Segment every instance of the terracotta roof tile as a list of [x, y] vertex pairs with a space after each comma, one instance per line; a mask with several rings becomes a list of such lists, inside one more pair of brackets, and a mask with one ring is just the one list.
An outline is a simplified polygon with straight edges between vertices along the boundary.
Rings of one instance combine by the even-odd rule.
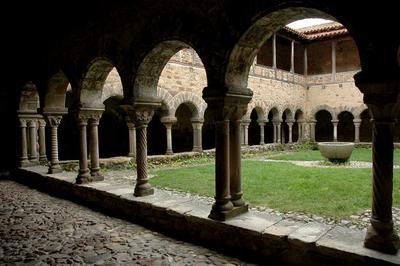
[[316, 40], [320, 40], [333, 38], [345, 36], [349, 35], [347, 29], [341, 24], [337, 22], [328, 23], [297, 29], [292, 29], [288, 27], [284, 27], [283, 30], [291, 34], [293, 34], [297, 37], [301, 39], [311, 41]]

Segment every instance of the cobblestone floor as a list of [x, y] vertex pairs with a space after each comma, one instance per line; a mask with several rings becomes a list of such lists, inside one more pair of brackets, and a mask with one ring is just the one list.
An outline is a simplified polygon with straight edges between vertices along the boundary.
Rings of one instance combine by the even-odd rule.
[[131, 223], [104, 215], [66, 200], [55, 198], [11, 181], [0, 180], [0, 265], [63, 265], [67, 264], [126, 265], [251, 265], [237, 259], [226, 256], [205, 248], [173, 239]]

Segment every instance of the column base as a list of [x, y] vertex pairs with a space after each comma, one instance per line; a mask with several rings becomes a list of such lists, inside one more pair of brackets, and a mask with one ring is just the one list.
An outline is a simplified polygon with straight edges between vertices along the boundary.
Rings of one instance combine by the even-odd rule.
[[380, 232], [379, 233], [371, 224], [368, 228], [364, 242], [364, 246], [367, 248], [379, 251], [384, 253], [391, 254], [393, 255], [397, 253], [400, 247], [400, 242], [399, 237], [393, 229], [393, 223], [392, 225], [392, 229], [391, 230], [384, 233]]
[[154, 194], [154, 189], [151, 187], [147, 188], [143, 188], [135, 187], [134, 196], [136, 197], [140, 197], [152, 195]]
[[39, 157], [39, 162], [42, 164], [44, 164], [48, 162], [47, 158], [44, 154], [44, 156]]
[[128, 153], [128, 155], [126, 156], [134, 158], [137, 156], [133, 153]]
[[18, 163], [19, 167], [26, 167], [31, 166], [31, 164], [29, 160], [27, 159], [23, 159], [25, 160], [22, 160]]
[[192, 151], [195, 152], [202, 152], [203, 151], [201, 147], [193, 147]]
[[35, 166], [40, 164], [38, 159], [33, 159], [35, 160], [29, 160], [30, 166]]
[[213, 220], [224, 221], [235, 217], [241, 214], [248, 212], [248, 205], [246, 204], [244, 205], [232, 208], [232, 209], [225, 211], [219, 210], [213, 207], [208, 217], [209, 218]]
[[92, 181], [104, 181], [104, 176], [99, 173], [95, 173], [97, 174], [93, 174], [91, 175]]
[[89, 173], [88, 169], [84, 170], [79, 170], [80, 173], [78, 175], [76, 179], [76, 183], [79, 184], [83, 184], [88, 183], [92, 181], [92, 177], [91, 176]]
[[166, 155], [173, 155], [174, 154], [172, 150], [167, 150], [165, 154]]
[[60, 165], [58, 164], [53, 164], [55, 165], [50, 165], [48, 170], [48, 174], [52, 174], [59, 173], [63, 171]]

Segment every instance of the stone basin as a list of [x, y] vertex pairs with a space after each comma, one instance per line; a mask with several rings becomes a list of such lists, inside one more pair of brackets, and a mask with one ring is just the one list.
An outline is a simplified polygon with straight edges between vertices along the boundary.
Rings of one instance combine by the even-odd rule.
[[320, 151], [322, 156], [328, 159], [329, 161], [334, 162], [346, 162], [350, 157], [352, 153], [354, 147], [354, 143], [352, 142], [319, 142], [318, 144], [318, 148]]

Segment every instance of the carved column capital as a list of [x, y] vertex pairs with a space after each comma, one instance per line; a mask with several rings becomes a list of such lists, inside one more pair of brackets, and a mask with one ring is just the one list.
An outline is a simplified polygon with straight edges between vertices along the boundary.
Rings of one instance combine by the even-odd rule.
[[204, 92], [203, 95], [204, 100], [206, 101], [209, 109], [213, 114], [216, 120], [216, 121], [229, 120], [241, 120], [244, 115], [246, 114], [247, 110], [247, 106], [251, 99], [252, 95], [251, 91], [248, 93], [234, 93], [226, 92], [221, 95], [214, 95]]
[[20, 118], [19, 120], [20, 126], [21, 127], [27, 127], [27, 120], [25, 119]]
[[60, 125], [62, 117], [61, 115], [46, 115], [46, 119], [48, 124], [52, 127], [58, 127]]
[[38, 120], [39, 126], [40, 127], [45, 127], [46, 125], [46, 121], [44, 119], [40, 119]]
[[79, 108], [76, 110], [72, 111], [76, 118], [78, 123], [81, 125], [87, 125], [88, 121], [91, 124], [98, 125], [98, 124], [103, 112], [104, 112], [104, 109], [100, 108]]
[[137, 100], [130, 104], [121, 105], [121, 107], [126, 113], [129, 118], [134, 124], [138, 126], [147, 125], [151, 120], [155, 110], [162, 105], [159, 99], [157, 98], [158, 99], [141, 100]]
[[173, 126], [171, 125], [177, 122], [177, 118], [172, 116], [165, 116], [160, 119], [161, 123], [163, 123], [164, 125]]
[[36, 127], [37, 125], [37, 120], [35, 119], [31, 119], [29, 120], [28, 121], [28, 127]]

